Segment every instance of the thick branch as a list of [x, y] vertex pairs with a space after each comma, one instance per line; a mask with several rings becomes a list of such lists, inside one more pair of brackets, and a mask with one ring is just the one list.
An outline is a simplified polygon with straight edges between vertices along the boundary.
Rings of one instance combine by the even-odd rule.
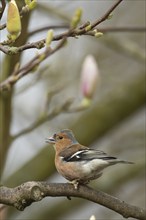
[[131, 217], [142, 220], [146, 219], [145, 218], [145, 210], [141, 208], [128, 204], [123, 201], [119, 200], [119, 199], [105, 193], [104, 192], [95, 190], [89, 187], [84, 185], [80, 185], [78, 189], [74, 189], [74, 186], [71, 184], [52, 183], [50, 184], [46, 182], [27, 182], [15, 188], [9, 188], [4, 186], [0, 187], [0, 203], [11, 206], [13, 206], [19, 210], [23, 210], [32, 203], [35, 202], [42, 200], [43, 198], [48, 196], [55, 197], [61, 197], [65, 196], [69, 198], [72, 197], [76, 197], [86, 199], [93, 202], [97, 203], [110, 209], [120, 214], [124, 217], [126, 218]]

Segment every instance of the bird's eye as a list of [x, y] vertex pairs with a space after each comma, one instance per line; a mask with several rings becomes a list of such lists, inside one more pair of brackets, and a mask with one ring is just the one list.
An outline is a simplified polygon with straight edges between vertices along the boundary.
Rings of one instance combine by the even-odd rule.
[[58, 137], [60, 140], [64, 138], [61, 136]]

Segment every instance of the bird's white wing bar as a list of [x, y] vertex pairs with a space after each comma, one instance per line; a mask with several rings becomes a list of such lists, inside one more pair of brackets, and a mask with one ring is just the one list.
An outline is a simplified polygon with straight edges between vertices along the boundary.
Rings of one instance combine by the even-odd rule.
[[80, 157], [81, 159], [81, 154], [89, 151], [87, 150], [82, 150], [80, 151], [79, 151], [73, 154], [70, 158], [71, 159], [75, 157], [79, 159]]

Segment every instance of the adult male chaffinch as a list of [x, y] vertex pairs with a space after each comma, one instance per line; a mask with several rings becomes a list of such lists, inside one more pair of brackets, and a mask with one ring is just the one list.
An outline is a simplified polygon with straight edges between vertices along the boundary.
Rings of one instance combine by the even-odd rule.
[[74, 136], [72, 131], [68, 129], [65, 129], [55, 134], [54, 133], [53, 137], [47, 138], [46, 142], [49, 143], [54, 144], [55, 150], [56, 150], [55, 159], [55, 165], [59, 173], [68, 180], [72, 182], [74, 185], [76, 189], [80, 183], [85, 184], [89, 183], [90, 180], [93, 180], [99, 178], [102, 174], [102, 170], [107, 167], [118, 163], [133, 164], [133, 162], [130, 162], [118, 159], [117, 158], [112, 156], [108, 156], [107, 154], [102, 151], [93, 149], [91, 149], [78, 143], [78, 142]]

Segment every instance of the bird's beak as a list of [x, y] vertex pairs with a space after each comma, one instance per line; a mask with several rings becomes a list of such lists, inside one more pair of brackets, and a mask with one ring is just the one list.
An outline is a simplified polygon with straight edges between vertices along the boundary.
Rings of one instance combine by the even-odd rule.
[[51, 137], [46, 139], [46, 143], [55, 144], [56, 142], [54, 138], [55, 137]]

